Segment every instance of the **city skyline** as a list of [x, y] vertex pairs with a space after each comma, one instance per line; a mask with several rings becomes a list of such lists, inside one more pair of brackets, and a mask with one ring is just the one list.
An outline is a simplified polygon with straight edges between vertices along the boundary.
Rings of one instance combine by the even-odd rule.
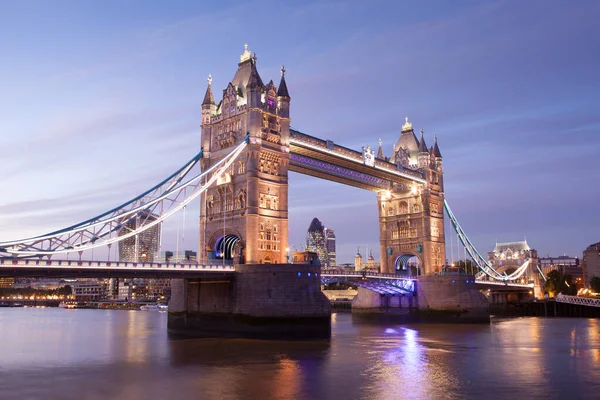
[[[399, 135], [404, 115], [419, 129], [423, 128], [430, 143], [437, 133], [444, 158], [446, 197], [479, 251], [490, 252], [496, 242], [521, 240], [525, 237], [540, 254], [579, 256], [597, 237], [598, 216], [580, 210], [592, 209], [600, 194], [594, 183], [597, 169], [593, 155], [598, 153], [600, 121], [594, 111], [598, 105], [598, 57], [584, 38], [592, 34], [595, 2], [557, 3], [552, 9], [514, 2], [439, 4], [434, 8], [406, 3], [383, 10], [359, 4], [338, 8], [332, 3], [273, 7], [274, 17], [297, 16], [287, 28], [290, 36], [265, 38], [261, 32], [240, 32], [205, 41], [210, 31], [224, 32], [255, 11], [248, 5], [201, 7], [191, 3], [173, 11], [155, 3], [141, 10], [140, 3], [132, 2], [115, 10], [115, 3], [102, 8], [73, 3], [69, 11], [56, 10], [42, 2], [34, 12], [18, 5], [0, 7], [5, 17], [0, 32], [16, 39], [1, 46], [13, 63], [2, 66], [1, 148], [6, 156], [0, 170], [11, 196], [0, 201], [0, 240], [18, 239], [52, 231], [93, 216], [138, 194], [174, 171], [200, 149], [200, 106], [210, 72], [216, 92], [223, 89], [235, 71], [233, 65], [246, 41], [257, 54], [259, 66], [265, 77], [276, 77], [281, 64], [286, 64], [293, 128], [358, 150], [368, 144], [375, 148], [380, 137], [387, 157]], [[338, 263], [351, 262], [358, 244], [378, 250], [377, 204], [374, 193], [290, 173], [290, 245], [302, 243], [307, 219], [326, 214], [329, 226], [336, 230]], [[197, 240], [197, 202], [188, 207], [184, 247]], [[164, 248], [174, 248], [179, 216], [164, 227]], [[349, 22], [332, 33], [325, 18], [335, 16], [336, 20]], [[304, 37], [306, 20], [315, 20], [314, 36]], [[360, 22], [362, 12], [381, 19], [379, 24]], [[129, 147], [134, 145], [139, 154], [130, 154]], [[33, 17], [26, 29], [21, 22]], [[116, 15], [107, 22], [101, 18]]]

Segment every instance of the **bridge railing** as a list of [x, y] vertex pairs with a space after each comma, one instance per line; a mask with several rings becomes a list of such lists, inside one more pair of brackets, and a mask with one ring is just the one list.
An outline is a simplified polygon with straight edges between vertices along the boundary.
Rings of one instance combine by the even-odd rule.
[[170, 270], [177, 269], [227, 271], [234, 271], [235, 267], [232, 265], [206, 264], [188, 263], [165, 263], [143, 262], [98, 261], [80, 260], [47, 260], [25, 259], [18, 259], [2, 257], [0, 260], [0, 266], [33, 267], [64, 267], [71, 268], [80, 267], [122, 269], [168, 269]]
[[321, 268], [321, 276], [339, 276], [362, 277], [368, 277], [387, 279], [410, 280], [415, 280], [418, 278], [415, 276], [401, 275], [395, 274], [391, 274], [371, 272], [355, 271], [341, 271], [337, 269], [331, 269]]
[[588, 306], [596, 307], [600, 307], [600, 298], [594, 298], [574, 296], [559, 294], [555, 299], [556, 302]]
[[475, 282], [477, 284], [488, 285], [499, 286], [514, 287], [531, 288], [535, 287], [533, 283], [517, 283], [509, 281], [498, 281], [484, 280], [476, 279]]

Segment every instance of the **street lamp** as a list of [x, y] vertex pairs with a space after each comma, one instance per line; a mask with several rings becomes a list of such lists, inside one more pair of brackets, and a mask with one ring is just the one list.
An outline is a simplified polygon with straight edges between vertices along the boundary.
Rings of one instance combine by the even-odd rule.
[[286, 250], [286, 263], [290, 264], [289, 263], [289, 247], [287, 247]]

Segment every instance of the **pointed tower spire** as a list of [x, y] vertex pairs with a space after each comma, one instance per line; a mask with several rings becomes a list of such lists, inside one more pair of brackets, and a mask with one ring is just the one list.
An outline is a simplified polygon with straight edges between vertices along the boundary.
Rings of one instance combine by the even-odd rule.
[[277, 92], [277, 96], [282, 97], [290, 97], [288, 91], [285, 79], [285, 73], [286, 71], [284, 66], [282, 64], [281, 71], [281, 79]]
[[382, 141], [381, 137], [378, 141], [379, 146], [377, 156], [378, 160], [379, 159], [385, 160], [385, 158], [382, 147]]
[[436, 158], [442, 158], [442, 156], [438, 146], [437, 140], [437, 136], [435, 134], [434, 136], [434, 144], [433, 153]]
[[419, 152], [423, 153], [427, 153], [428, 151], [427, 146], [424, 139], [424, 130], [422, 129], [421, 128], [420, 133], [419, 150]]
[[210, 73], [207, 79], [208, 84], [207, 88], [202, 105], [213, 105], [215, 104], [214, 97], [213, 95], [211, 85], [212, 87], [212, 77]]
[[256, 63], [257, 59], [256, 54], [254, 54], [254, 58], [252, 58], [250, 76], [247, 85], [248, 88], [262, 87], [264, 84], [258, 72], [256, 67]]

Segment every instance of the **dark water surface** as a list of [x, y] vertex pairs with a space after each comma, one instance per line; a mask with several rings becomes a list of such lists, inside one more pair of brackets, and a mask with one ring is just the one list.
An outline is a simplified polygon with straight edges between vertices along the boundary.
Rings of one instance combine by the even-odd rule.
[[501, 399], [600, 399], [600, 321], [589, 319], [556, 319], [526, 318], [494, 321], [490, 326], [465, 325], [375, 325], [353, 324], [351, 314], [334, 314], [332, 320], [333, 338], [326, 342], [277, 342], [245, 340], [170, 340], [166, 332], [166, 313], [153, 312], [105, 310], [25, 309], [2, 308], [0, 312], [0, 399], [338, 399], [447, 399], [470, 398]]

